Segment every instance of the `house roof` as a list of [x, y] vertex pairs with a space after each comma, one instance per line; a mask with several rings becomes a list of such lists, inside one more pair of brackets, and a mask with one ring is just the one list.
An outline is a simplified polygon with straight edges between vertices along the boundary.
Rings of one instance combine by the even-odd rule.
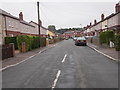
[[[30, 21], [30, 23], [33, 23], [37, 25], [39, 24], [33, 21]], [[42, 26], [41, 26], [43, 29], [48, 30], [48, 29]]]
[[27, 22], [23, 20], [19, 20], [21, 21], [19, 22], [29, 26], [36, 27]]
[[0, 14], [6, 16], [20, 21], [20, 23], [22, 23], [26, 25], [28, 25], [34, 27], [34, 26], [23, 20], [20, 20], [18, 17], [14, 16], [7, 12], [1, 9], [0, 10]]
[[39, 24], [33, 21], [28, 22], [31, 23], [33, 23], [37, 25]]
[[0, 14], [6, 16], [11, 17], [11, 18], [19, 20], [19, 18], [14, 16], [7, 12], [1, 9], [0, 10]]
[[[120, 13], [120, 11], [116, 13], [113, 13], [105, 18], [106, 19], [102, 20], [91, 26], [90, 27], [90, 28], [97, 25], [98, 24], [114, 16]], [[86, 29], [88, 29], [87, 27]]]

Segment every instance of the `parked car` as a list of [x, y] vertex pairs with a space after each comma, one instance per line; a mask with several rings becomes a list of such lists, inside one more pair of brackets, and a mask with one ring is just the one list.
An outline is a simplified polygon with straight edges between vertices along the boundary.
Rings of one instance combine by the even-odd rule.
[[86, 46], [87, 44], [86, 38], [84, 37], [78, 37], [75, 41], [75, 45], [77, 45]]
[[78, 37], [73, 37], [73, 40], [76, 40], [77, 38]]
[[65, 38], [65, 40], [69, 40], [69, 38]]

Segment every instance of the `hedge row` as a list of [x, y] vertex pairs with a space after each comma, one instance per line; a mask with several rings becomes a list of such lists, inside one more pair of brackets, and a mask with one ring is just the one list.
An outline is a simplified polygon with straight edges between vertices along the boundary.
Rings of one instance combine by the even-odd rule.
[[18, 49], [17, 39], [16, 41], [17, 37], [5, 37], [5, 44], [7, 44], [14, 43], [15, 47], [15, 49]]
[[62, 38], [53, 38], [55, 39], [50, 39], [49, 42], [49, 44], [53, 44], [63, 40]]
[[[26, 51], [29, 51], [36, 48], [39, 48], [39, 37], [35, 36], [23, 35], [19, 35], [17, 38], [18, 47], [21, 52], [22, 48], [23, 47], [21, 47], [23, 42], [25, 42], [26, 46]], [[42, 37], [41, 38], [41, 47], [46, 46], [46, 38]]]
[[107, 43], [105, 44], [109, 44], [110, 41], [113, 41], [113, 43], [115, 38], [114, 31], [104, 31], [106, 32], [101, 32], [99, 37], [100, 41], [100, 44]]
[[115, 49], [118, 51], [120, 51], [120, 32], [119, 34], [115, 36]]

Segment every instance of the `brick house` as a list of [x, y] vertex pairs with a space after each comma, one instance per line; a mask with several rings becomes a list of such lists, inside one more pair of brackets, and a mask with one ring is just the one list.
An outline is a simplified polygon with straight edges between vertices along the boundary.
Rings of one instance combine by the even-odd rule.
[[76, 37], [75, 36], [75, 35], [74, 31], [68, 31], [63, 33], [64, 38]]
[[35, 28], [36, 27], [23, 20], [23, 16], [22, 12], [20, 12], [19, 17], [20, 18], [18, 18], [14, 16], [9, 13], [8, 13], [5, 11], [0, 9], [1, 13], [0, 11], [0, 18], [1, 16], [0, 20], [2, 23], [1, 22], [2, 30], [2, 44], [4, 44], [4, 37], [12, 37], [20, 35], [20, 34], [25, 35], [31, 35], [32, 33], [30, 32], [34, 31]]
[[99, 36], [99, 33], [104, 31], [111, 30], [115, 31], [116, 34], [120, 32], [120, 3], [117, 3], [115, 7], [115, 13], [113, 13], [105, 18], [105, 15], [103, 14], [101, 14], [101, 21], [97, 22], [98, 21], [94, 20], [94, 24], [92, 26], [91, 22], [90, 25], [86, 25], [88, 26], [84, 28], [84, 33], [83, 31], [84, 35], [89, 36]]
[[[2, 38], [1, 42], [0, 43], [3, 44], [4, 44], [4, 37], [12, 37], [20, 35], [27, 35], [38, 36], [38, 24], [32, 21], [29, 23], [25, 21], [24, 21], [23, 17], [23, 13], [21, 12], [20, 11], [19, 18], [14, 16], [9, 13], [8, 13], [5, 11], [1, 9], [0, 10], [0, 29], [3, 29], [1, 30], [0, 31], [1, 31], [0, 34]], [[41, 36], [47, 37], [45, 36], [48, 35], [48, 30], [44, 27], [42, 26], [40, 27], [41, 31]]]
[[[42, 26], [40, 27], [40, 33], [41, 33], [41, 36], [46, 37], [48, 35], [48, 29]], [[36, 22], [33, 21], [30, 22], [31, 25], [35, 26], [35, 30], [33, 32], [35, 36], [38, 36], [38, 34], [39, 32], [38, 32], [38, 24]], [[42, 25], [42, 24], [41, 24]]]
[[74, 30], [76, 31], [68, 31], [64, 33], [63, 34], [64, 39], [65, 38], [76, 37], [80, 37], [81, 35], [81, 31]]

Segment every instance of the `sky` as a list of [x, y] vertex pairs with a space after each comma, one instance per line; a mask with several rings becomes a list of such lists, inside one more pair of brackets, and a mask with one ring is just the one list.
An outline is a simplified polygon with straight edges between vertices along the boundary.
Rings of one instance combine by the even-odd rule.
[[[54, 1], [50, 2], [45, 1], [47, 2], [40, 2], [40, 19], [42, 20], [42, 24], [44, 27], [48, 27], [50, 25], [55, 25], [56, 27], [56, 29], [65, 28], [70, 28], [74, 27], [78, 28], [83, 27], [87, 25], [91, 22], [93, 23], [95, 18], [98, 21], [100, 21], [100, 17], [103, 12], [105, 15], [105, 17], [115, 12], [115, 4], [119, 2], [118, 1], [112, 2], [114, 1], [108, 2], [76, 2], [78, 1], [72, 2], [52, 2]], [[28, 2], [23, 2], [25, 1], [17, 2], [13, 1], [11, 2], [0, 2], [0, 8], [17, 17], [19, 17], [19, 13], [22, 12], [23, 12], [23, 17], [25, 21], [30, 22], [31, 20], [37, 22], [37, 3], [32, 1]]]

